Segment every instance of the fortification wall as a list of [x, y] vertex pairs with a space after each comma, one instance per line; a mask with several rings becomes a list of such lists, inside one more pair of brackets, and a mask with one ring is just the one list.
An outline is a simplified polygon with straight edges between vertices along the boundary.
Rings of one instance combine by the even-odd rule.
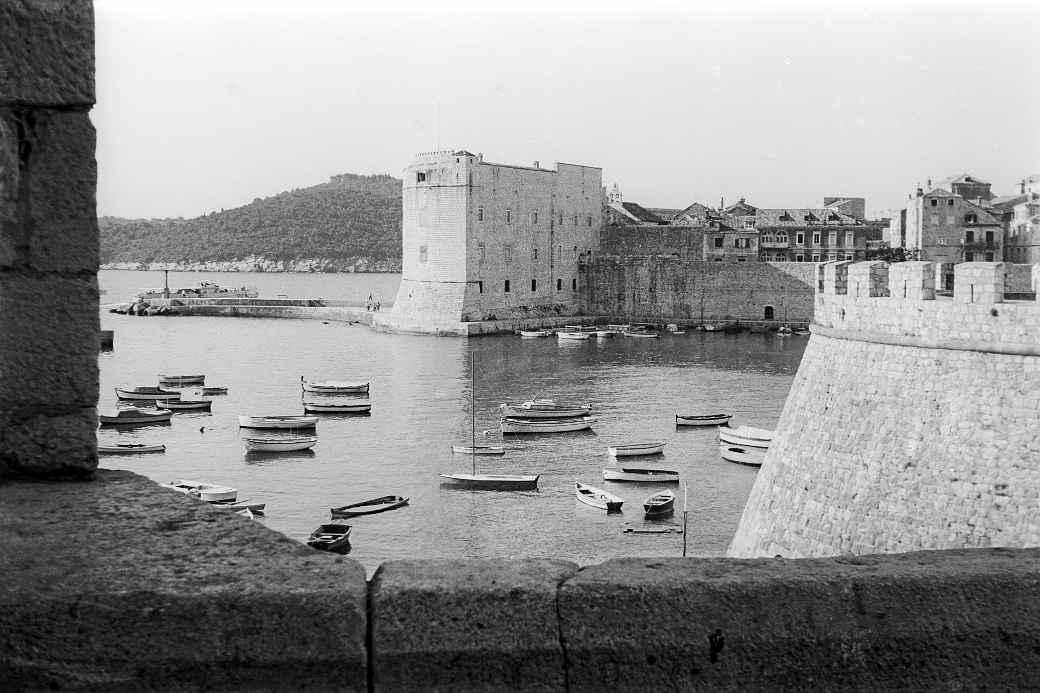
[[1002, 263], [963, 263], [956, 266], [953, 298], [935, 298], [933, 263], [919, 262], [892, 264], [864, 262], [822, 265], [813, 332], [762, 467], [729, 550], [729, 556], [818, 556], [953, 548], [1040, 545], [1040, 433], [1036, 423], [1040, 405], [1040, 308], [1032, 301], [1003, 301], [1009, 269]]
[[815, 263], [738, 263], [686, 262], [675, 258], [653, 257], [609, 257], [599, 256], [589, 268], [585, 314], [608, 315], [646, 320], [672, 320], [696, 322], [727, 320], [757, 321], [766, 320], [766, 307], [772, 307], [773, 320], [779, 322], [807, 322], [812, 319], [814, 302], [813, 295], [816, 267]]

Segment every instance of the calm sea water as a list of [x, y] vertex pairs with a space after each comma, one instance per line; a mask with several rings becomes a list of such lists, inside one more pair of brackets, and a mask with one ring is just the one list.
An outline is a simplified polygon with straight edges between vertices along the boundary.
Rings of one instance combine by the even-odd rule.
[[[163, 483], [182, 477], [235, 486], [241, 499], [268, 503], [263, 524], [301, 541], [320, 523], [329, 521], [328, 508], [385, 494], [401, 494], [412, 500], [407, 508], [353, 520], [352, 555], [370, 572], [383, 560], [409, 558], [553, 557], [589, 564], [620, 556], [679, 556], [682, 551], [682, 534], [624, 534], [624, 528], [651, 526], [642, 516], [642, 500], [663, 486], [603, 482], [602, 469], [613, 464], [606, 451], [610, 443], [667, 440], [666, 452], [652, 463], [679, 469], [688, 488], [688, 554], [721, 556], [735, 530], [757, 470], [720, 460], [715, 429], [675, 428], [674, 413], [731, 412], [735, 424], [775, 426], [807, 339], [691, 332], [654, 340], [619, 339], [558, 344], [555, 339], [524, 340], [507, 335], [467, 339], [378, 333], [359, 325], [302, 320], [200, 317], [136, 317], [102, 313], [102, 328], [115, 330], [115, 350], [100, 355], [101, 411], [115, 409], [114, 386], [155, 384], [157, 373], [206, 373], [206, 384], [228, 386], [228, 395], [215, 397], [211, 413], [177, 413], [171, 424], [99, 432], [101, 440], [162, 441], [167, 447], [165, 454], [102, 458], [104, 467], [129, 469]], [[439, 473], [471, 470], [470, 457], [452, 454], [450, 446], [470, 439], [470, 367], [474, 368], [477, 436], [484, 441], [497, 441], [498, 405], [540, 396], [594, 404], [594, 431], [507, 437], [507, 455], [477, 459], [481, 472], [541, 474], [537, 492], [468, 491], [441, 487]], [[318, 443], [312, 452], [268, 455], [245, 453], [236, 419], [239, 414], [302, 414], [299, 376], [371, 381], [371, 416], [323, 416], [317, 427]], [[286, 286], [285, 294], [349, 298], [382, 291], [391, 296], [400, 275], [300, 275], [180, 273], [185, 286], [202, 277], [226, 285]], [[161, 272], [102, 271], [103, 302], [126, 300], [136, 288], [162, 284]], [[601, 486], [625, 499], [623, 513], [609, 516], [574, 499], [574, 480]], [[654, 523], [682, 525], [682, 486], [671, 485], [679, 494], [675, 518]]]

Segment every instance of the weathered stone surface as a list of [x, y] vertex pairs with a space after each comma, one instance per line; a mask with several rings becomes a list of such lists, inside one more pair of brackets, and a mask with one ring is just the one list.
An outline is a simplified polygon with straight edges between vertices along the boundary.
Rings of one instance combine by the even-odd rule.
[[575, 572], [577, 565], [564, 561], [542, 560], [507, 561], [503, 560], [461, 561], [393, 561], [382, 564], [372, 579], [370, 589], [372, 645], [372, 676], [375, 691], [497, 691], [501, 690], [558, 691], [565, 689], [563, 654], [560, 647], [556, 603], [557, 585]]
[[0, 484], [0, 633], [0, 688], [5, 690], [128, 691], [157, 690], [260, 691], [365, 691], [366, 687], [365, 569], [350, 559], [316, 552], [254, 522], [166, 489], [132, 473], [102, 470], [94, 483], [37, 482]]
[[95, 198], [96, 179], [95, 132], [86, 113], [43, 110], [17, 111], [0, 109], [0, 270], [12, 268], [44, 272], [96, 272], [99, 248]]
[[10, 477], [29, 476], [56, 478], [86, 478], [92, 475], [97, 466], [97, 453], [95, 436], [98, 418], [95, 407], [91, 406], [76, 410], [58, 413], [36, 412], [25, 415], [16, 410], [0, 410], [0, 480]]
[[[798, 560], [768, 559], [737, 561], [725, 559], [623, 559], [585, 568], [562, 585], [559, 596], [560, 628], [568, 661], [568, 691], [782, 691], [981, 690], [994, 686], [1002, 690], [1026, 690], [1035, 686], [1040, 656], [1040, 550], [932, 551], [894, 556]], [[718, 630], [725, 641], [712, 662], [710, 637]]]
[[0, 105], [23, 104], [39, 106], [88, 106], [94, 104], [94, 30], [93, 3], [89, 0], [5, 0], [0, 6]]

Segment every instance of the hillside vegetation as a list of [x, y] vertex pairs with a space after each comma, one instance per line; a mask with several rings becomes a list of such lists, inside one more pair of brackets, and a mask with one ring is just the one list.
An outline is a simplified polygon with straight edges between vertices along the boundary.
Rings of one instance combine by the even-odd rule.
[[339, 271], [399, 271], [401, 254], [401, 180], [387, 175], [364, 176], [347, 174], [333, 176], [327, 183], [257, 199], [247, 205], [190, 219], [127, 219], [112, 217], [99, 218], [102, 267], [170, 267], [204, 269]]

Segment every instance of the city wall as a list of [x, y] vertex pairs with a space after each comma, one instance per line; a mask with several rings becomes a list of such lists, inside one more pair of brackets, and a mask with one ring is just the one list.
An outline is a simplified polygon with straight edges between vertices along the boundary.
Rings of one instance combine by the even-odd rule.
[[1040, 403], [1040, 308], [1035, 301], [1005, 301], [1009, 270], [1002, 262], [957, 264], [953, 298], [936, 298], [933, 263], [838, 263], [821, 265], [813, 332], [778, 424], [777, 435], [766, 456], [729, 551], [733, 557], [774, 556], [796, 557], [899, 552], [927, 549], [1040, 545], [1040, 429], [1036, 424]]
[[[282, 691], [534, 690], [577, 691], [672, 689], [724, 691], [1030, 688], [1040, 667], [1040, 551], [992, 549], [810, 559], [628, 559], [580, 568], [565, 561], [413, 561], [384, 563], [370, 580], [350, 558], [321, 554], [252, 521], [188, 498], [127, 472], [96, 470], [97, 322], [94, 132], [85, 114], [93, 100], [93, 15], [89, 1], [3, 0], [0, 8], [0, 424], [0, 690], [133, 691], [143, 690]], [[1007, 401], [1037, 405], [1010, 381], [1035, 384], [1036, 372], [1001, 360], [973, 364], [990, 370], [967, 378], [989, 397], [981, 405], [957, 398], [938, 425], [961, 441], [978, 439], [985, 452], [1005, 445], [997, 412], [1017, 411]], [[1038, 488], [1031, 471], [1010, 454], [1002, 466], [983, 456], [977, 477], [953, 480], [992, 488], [993, 519], [964, 492], [947, 514], [991, 527], [1003, 520], [1016, 538], [1027, 538], [1020, 514], [1002, 509], [1029, 497], [1017, 484]], [[987, 285], [964, 283], [983, 305], [964, 308], [978, 329], [956, 338], [986, 343], [1008, 306], [986, 304]], [[936, 467], [902, 479], [925, 516], [939, 515], [923, 492], [938, 472]], [[807, 422], [790, 418], [790, 404], [780, 428], [789, 453], [799, 425], [809, 433], [803, 446], [828, 442]], [[881, 381], [886, 373], [879, 360], [860, 360], [858, 382]], [[845, 444], [857, 451], [877, 440], [873, 433], [850, 427]], [[809, 357], [833, 369], [819, 345], [852, 339], [814, 335]], [[1021, 357], [1030, 347], [1014, 340], [1003, 352], [972, 351], [988, 358]], [[822, 518], [803, 516], [819, 535], [831, 534], [826, 505], [816, 504]], [[826, 301], [878, 300], [821, 298], [835, 330], [848, 314]], [[795, 389], [811, 389], [812, 369], [801, 369]], [[911, 318], [881, 332], [896, 340]], [[1011, 437], [1006, 452], [1037, 448]], [[854, 404], [840, 423], [860, 421]], [[919, 411], [901, 404], [911, 422]], [[1002, 390], [980, 387], [997, 378]], [[853, 504], [845, 513], [872, 513]], [[933, 348], [959, 355], [970, 350]], [[836, 495], [849, 487], [837, 479]]]

